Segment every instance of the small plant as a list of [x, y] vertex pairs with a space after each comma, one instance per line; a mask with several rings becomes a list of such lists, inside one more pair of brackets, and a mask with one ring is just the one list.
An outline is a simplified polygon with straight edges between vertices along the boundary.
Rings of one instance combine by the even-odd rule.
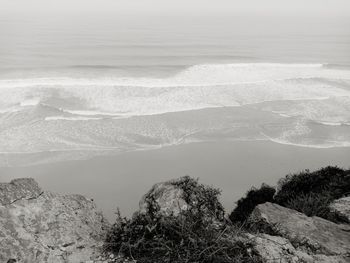
[[273, 197], [275, 193], [275, 189], [265, 184], [263, 184], [259, 189], [253, 188], [247, 192], [246, 196], [237, 201], [237, 205], [235, 209], [232, 211], [229, 217], [232, 222], [235, 222], [244, 223], [250, 215], [251, 213], [258, 204], [261, 204], [267, 202], [273, 202]]
[[211, 224], [203, 224], [199, 214], [195, 215], [188, 211], [184, 211], [180, 216], [174, 217], [165, 217], [153, 218], [143, 215], [138, 215], [131, 219], [125, 219], [120, 220], [119, 224], [114, 226], [107, 238], [106, 245], [107, 250], [144, 263], [155, 263], [172, 262], [176, 263], [191, 262], [205, 262], [203, 263], [216, 262], [228, 263], [237, 262], [260, 262], [259, 257], [248, 252], [252, 250], [252, 245], [247, 244], [235, 239], [237, 235], [235, 227], [222, 226], [220, 229]]
[[328, 196], [322, 196], [318, 194], [314, 193], [310, 193], [308, 194], [302, 194], [288, 201], [285, 206], [303, 213], [308, 216], [312, 216], [317, 215], [321, 217], [326, 218], [329, 213], [330, 213], [330, 210], [328, 206], [332, 199]]
[[[185, 195], [184, 199], [190, 204], [189, 209], [182, 212], [178, 215], [165, 216], [153, 210], [146, 214], [137, 214], [131, 219], [123, 218], [119, 215], [117, 221], [108, 234], [105, 244], [106, 250], [143, 263], [160, 263], [169, 262], [176, 263], [193, 262], [213, 263], [217, 262], [224, 263], [245, 262], [250, 263], [257, 262], [261, 262], [259, 257], [255, 254], [252, 244], [247, 243], [238, 238], [240, 229], [232, 225], [225, 224], [223, 216], [224, 211], [218, 199], [220, 192], [219, 190], [199, 184], [198, 181], [188, 177], [184, 177], [175, 182], [178, 187], [182, 189]], [[208, 214], [208, 210], [215, 211], [214, 213]]]
[[189, 176], [185, 176], [172, 183], [184, 191], [184, 199], [188, 205], [189, 203], [191, 213], [198, 213], [207, 214], [207, 216], [213, 217], [217, 220], [222, 221], [224, 220], [225, 212], [223, 207], [219, 200], [219, 196], [221, 192], [219, 189], [215, 188], [199, 183], [198, 179], [194, 179]]

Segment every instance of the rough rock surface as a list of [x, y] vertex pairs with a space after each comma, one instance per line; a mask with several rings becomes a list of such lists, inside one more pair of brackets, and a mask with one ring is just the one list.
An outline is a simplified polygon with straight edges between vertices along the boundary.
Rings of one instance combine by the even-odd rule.
[[248, 234], [249, 239], [254, 243], [254, 247], [256, 251], [261, 257], [265, 262], [276, 263], [287, 263], [310, 262], [314, 262], [312, 257], [306, 253], [301, 251], [297, 251], [293, 246], [288, 239], [278, 236], [273, 236], [266, 234], [262, 234], [256, 235]]
[[159, 216], [178, 216], [181, 212], [188, 211], [192, 213], [200, 213], [208, 222], [219, 226], [224, 219], [224, 210], [217, 197], [218, 191], [215, 189], [205, 185], [198, 183], [198, 181], [187, 176], [172, 180], [156, 184], [144, 195], [139, 204], [139, 209], [138, 213]]
[[4, 206], [8, 205], [22, 199], [29, 199], [38, 197], [42, 192], [42, 191], [38, 185], [34, 180], [34, 179], [29, 178], [27, 179], [17, 179], [10, 182], [12, 183], [0, 183], [0, 203], [3, 207]]
[[261, 258], [263, 262], [270, 263], [345, 263], [349, 262], [349, 258], [341, 256], [333, 256], [318, 254], [309, 254], [299, 249], [294, 247], [289, 240], [280, 236], [274, 236], [266, 234], [248, 234], [249, 242], [252, 243], [255, 251]]
[[142, 214], [146, 214], [153, 210], [157, 209], [159, 213], [165, 216], [173, 215], [176, 216], [182, 211], [186, 210], [190, 207], [184, 199], [184, 191], [180, 188], [174, 184], [178, 179], [169, 181], [155, 184], [142, 198], [139, 204], [140, 210], [138, 211]]
[[350, 222], [350, 196], [348, 196], [334, 201], [330, 206], [331, 210], [332, 210], [341, 216], [345, 218]]
[[14, 262], [25, 262], [32, 263], [49, 262], [53, 263], [60, 262], [84, 262], [93, 259], [99, 252], [108, 224], [91, 200], [79, 195], [59, 195], [41, 190], [37, 183], [32, 179], [17, 179], [7, 183], [0, 183], [0, 262], [12, 262], [8, 260], [14, 259]]
[[[284, 261], [287, 262], [350, 262], [350, 227], [343, 225], [339, 225], [318, 217], [309, 217], [294, 210], [279, 206], [278, 204], [266, 203], [257, 206], [254, 210], [249, 220], [252, 223], [260, 230], [273, 235], [280, 236], [287, 240], [295, 250], [291, 249], [288, 243], [282, 246], [268, 246], [269, 241], [266, 241], [266, 235], [264, 241], [257, 239], [258, 248], [267, 251], [270, 256], [279, 255], [283, 255], [285, 251], [289, 251], [291, 255], [296, 255], [299, 259], [305, 261]], [[312, 257], [307, 260], [306, 253]], [[277, 243], [280, 243], [280, 238]], [[265, 245], [269, 247], [264, 248]], [[303, 251], [303, 255], [300, 254]]]

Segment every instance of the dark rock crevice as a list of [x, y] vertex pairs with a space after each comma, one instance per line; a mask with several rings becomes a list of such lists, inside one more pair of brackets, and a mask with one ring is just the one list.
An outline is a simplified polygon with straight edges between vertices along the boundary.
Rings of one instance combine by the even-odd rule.
[[35, 180], [31, 178], [21, 178], [19, 179], [15, 179], [8, 183], [0, 183], [0, 205], [6, 206], [14, 203], [21, 200], [32, 200], [39, 197], [43, 192]]
[[22, 198], [16, 199], [5, 205], [11, 205], [19, 201], [24, 200], [31, 201], [29, 200], [34, 200], [38, 198], [43, 194], [44, 194], [44, 191], [43, 191], [36, 196], [26, 198]]

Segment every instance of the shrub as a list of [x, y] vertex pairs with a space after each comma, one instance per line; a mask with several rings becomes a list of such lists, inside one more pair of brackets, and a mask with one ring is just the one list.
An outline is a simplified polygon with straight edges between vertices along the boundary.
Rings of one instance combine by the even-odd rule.
[[350, 191], [350, 178], [347, 172], [337, 167], [329, 166], [313, 172], [307, 170], [297, 174], [288, 175], [284, 178], [279, 181], [278, 186], [279, 184], [278, 191], [274, 199], [279, 204], [284, 205], [290, 200], [302, 194], [317, 193], [327, 193], [331, 199], [334, 199], [342, 197], [345, 194]]
[[300, 173], [288, 175], [279, 181], [278, 186], [278, 190], [276, 194], [274, 189], [264, 184], [260, 189], [251, 189], [246, 195], [246, 197], [240, 199], [237, 203], [237, 205], [229, 217], [232, 222], [245, 222], [251, 213], [258, 204], [269, 202], [273, 202], [285, 207], [293, 209], [303, 213], [309, 216], [318, 216], [336, 222], [348, 222], [345, 218], [331, 211], [329, 207], [330, 203], [337, 199], [350, 194], [350, 170], [344, 170], [337, 167], [329, 166], [313, 172], [306, 170]]
[[187, 210], [177, 217], [170, 216], [153, 219], [144, 215], [138, 215], [132, 219], [122, 219], [119, 224], [114, 226], [107, 238], [106, 245], [106, 249], [142, 263], [157, 263], [172, 262], [176, 263], [191, 262], [202, 262], [206, 263], [213, 262], [261, 262], [257, 256], [248, 253], [248, 249], [253, 247], [234, 239], [236, 230], [232, 227], [228, 228], [218, 228], [211, 224], [201, 224], [199, 218]]
[[309, 216], [318, 215], [323, 217], [327, 217], [327, 215], [330, 211], [329, 210], [328, 205], [330, 202], [330, 197], [328, 196], [320, 196], [319, 194], [311, 193], [309, 194], [302, 194], [288, 201], [285, 206], [292, 209], [302, 212], [306, 215]]
[[190, 205], [190, 211], [195, 214], [200, 213], [204, 216], [206, 213], [206, 216], [214, 217], [216, 220], [223, 221], [225, 216], [225, 212], [223, 207], [219, 200], [219, 197], [221, 193], [220, 189], [215, 188], [199, 183], [198, 179], [194, 179], [189, 176], [185, 176], [177, 180], [172, 183], [183, 190], [184, 194], [184, 199], [186, 203]]
[[350, 171], [345, 171], [337, 167], [333, 167], [329, 166], [313, 172], [307, 170], [298, 174], [290, 175], [287, 176], [279, 182], [279, 189], [273, 200], [278, 204], [301, 212], [309, 216], [318, 216], [336, 222], [345, 220], [329, 210], [329, 205], [331, 202], [348, 194], [350, 190]]
[[267, 202], [271, 202], [273, 201], [273, 197], [275, 193], [275, 189], [265, 184], [263, 184], [260, 188], [260, 189], [253, 188], [247, 192], [246, 196], [237, 201], [237, 205], [236, 207], [231, 213], [229, 217], [232, 222], [237, 222], [244, 223], [250, 215], [251, 213], [258, 204], [261, 204]]
[[[147, 214], [135, 214], [132, 219], [122, 218], [119, 216], [117, 221], [109, 232], [105, 244], [105, 249], [110, 252], [121, 255], [128, 258], [134, 259], [141, 263], [160, 263], [169, 262], [180, 263], [187, 262], [191, 263], [198, 262], [208, 263], [219, 262], [225, 263], [244, 262], [261, 262], [259, 257], [255, 254], [252, 245], [237, 238], [239, 230], [232, 225], [224, 224], [223, 215], [224, 210], [218, 200], [219, 190], [199, 184], [198, 181], [188, 177], [184, 177], [175, 182], [184, 192], [186, 201], [191, 205], [188, 210], [183, 211], [177, 216], [172, 215], [166, 216], [156, 212], [156, 207]], [[215, 211], [214, 216], [208, 216], [208, 209]]]

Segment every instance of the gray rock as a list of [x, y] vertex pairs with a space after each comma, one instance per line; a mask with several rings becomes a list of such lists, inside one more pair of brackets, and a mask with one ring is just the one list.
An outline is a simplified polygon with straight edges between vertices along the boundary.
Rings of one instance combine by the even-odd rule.
[[296, 250], [293, 246], [288, 239], [278, 236], [273, 236], [266, 234], [260, 234], [256, 235], [248, 234], [249, 239], [253, 242], [255, 251], [257, 252], [264, 262], [275, 263], [288, 263], [315, 262], [313, 257], [301, 251]]
[[177, 216], [181, 211], [185, 211], [189, 208], [189, 204], [185, 201], [184, 196], [184, 191], [173, 183], [178, 180], [173, 180], [169, 181], [155, 184], [142, 198], [139, 204], [139, 212], [142, 214], [146, 214], [153, 210], [155, 210], [162, 215], [167, 216], [172, 215]]
[[266, 203], [257, 206], [249, 219], [250, 223], [255, 224], [259, 230], [264, 230], [271, 234], [278, 235], [289, 240], [292, 245], [298, 250], [313, 256], [313, 258], [319, 257], [319, 261], [314, 262], [322, 262], [322, 257], [324, 262], [345, 262], [349, 261], [350, 249], [350, 234], [349, 230], [340, 225], [334, 223], [318, 217], [308, 217], [305, 215], [294, 210], [279, 206], [278, 204]]
[[216, 195], [216, 190], [213, 188], [199, 183], [195, 180], [187, 176], [161, 183], [156, 184], [144, 195], [139, 204], [140, 209], [139, 209], [138, 213], [143, 214], [150, 214], [158, 216], [178, 216], [181, 212], [190, 210], [192, 214], [199, 213], [207, 223], [213, 224], [219, 227], [224, 219], [224, 210]]
[[348, 222], [350, 222], [350, 195], [349, 197], [345, 197], [334, 201], [330, 206], [331, 210], [335, 212], [341, 216], [347, 219]]
[[94, 258], [98, 253], [104, 239], [108, 224], [100, 212], [98, 212], [95, 205], [91, 200], [79, 195], [59, 195], [41, 190], [36, 182], [32, 179], [16, 179], [7, 184], [1, 183], [0, 188], [0, 262], [6, 262], [10, 259], [15, 259], [19, 262], [37, 263], [44, 262], [83, 262]]
[[333, 256], [318, 254], [309, 254], [299, 249], [294, 247], [289, 240], [280, 236], [274, 236], [266, 234], [247, 234], [250, 243], [253, 243], [254, 250], [261, 258], [263, 262], [270, 263], [345, 263], [349, 262], [349, 258], [342, 256]]
[[17, 179], [13, 180], [9, 183], [0, 183], [0, 205], [4, 206], [12, 203], [18, 200], [25, 199], [30, 199], [38, 197], [42, 192], [43, 192], [35, 181], [31, 178], [26, 178], [22, 179]]

